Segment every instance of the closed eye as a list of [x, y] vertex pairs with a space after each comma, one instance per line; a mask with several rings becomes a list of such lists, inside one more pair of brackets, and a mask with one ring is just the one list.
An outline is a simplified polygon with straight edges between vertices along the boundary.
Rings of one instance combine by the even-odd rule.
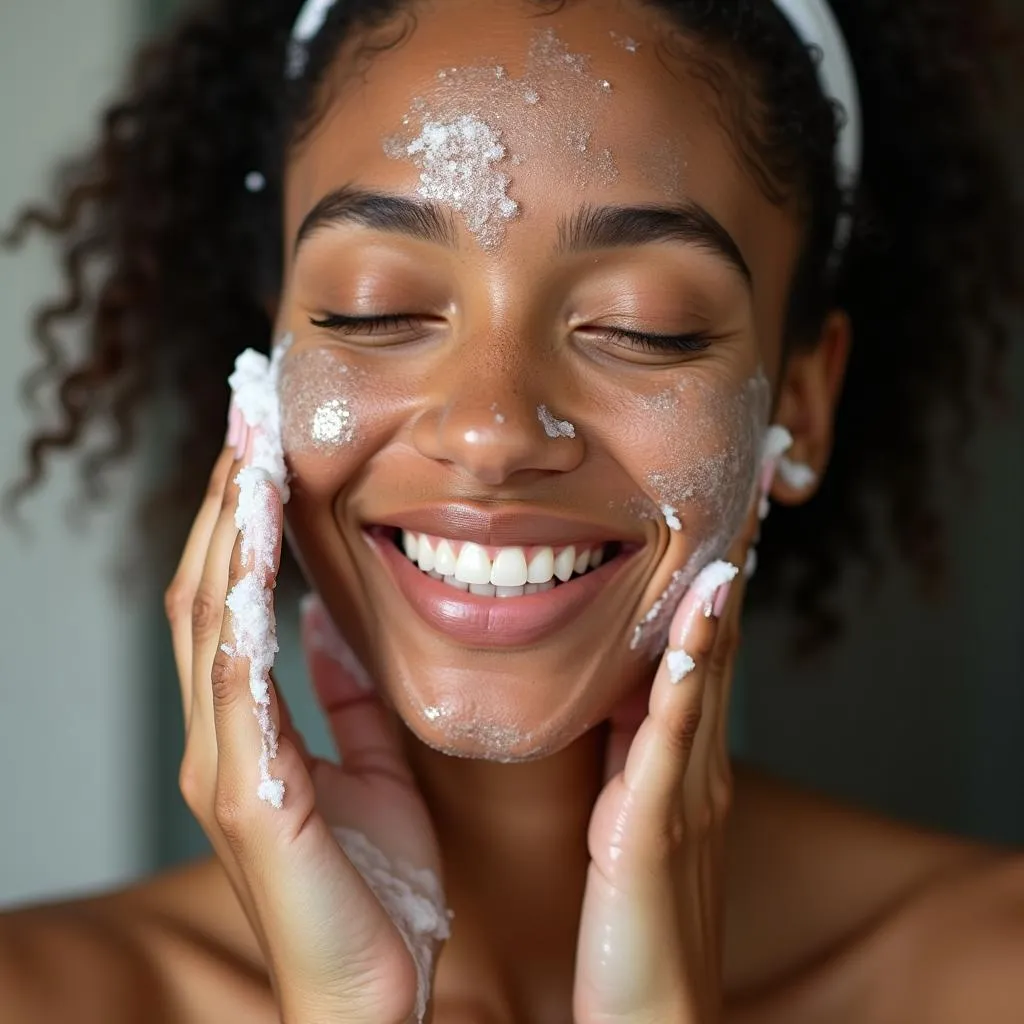
[[414, 328], [417, 324], [418, 318], [410, 314], [394, 314], [379, 316], [353, 316], [341, 314], [330, 314], [321, 319], [309, 318], [312, 326], [351, 335], [365, 335], [384, 334], [398, 330]]
[[713, 339], [709, 332], [694, 332], [672, 335], [668, 335], [628, 330], [622, 328], [601, 326], [584, 329], [648, 351], [661, 352], [692, 352], [703, 351], [709, 347]]

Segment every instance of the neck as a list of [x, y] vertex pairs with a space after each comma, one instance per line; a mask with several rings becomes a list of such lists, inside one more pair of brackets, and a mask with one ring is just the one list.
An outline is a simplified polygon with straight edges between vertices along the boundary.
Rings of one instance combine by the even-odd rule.
[[515, 765], [459, 759], [433, 751], [408, 734], [408, 757], [438, 833], [444, 866], [446, 895], [460, 925], [460, 934], [471, 938], [473, 960], [486, 956], [514, 990], [518, 974], [536, 973], [539, 965], [551, 973], [551, 985], [558, 985], [558, 975], [571, 972], [588, 863], [587, 832], [591, 811], [602, 784], [604, 729], [593, 729], [562, 751], [543, 759]]

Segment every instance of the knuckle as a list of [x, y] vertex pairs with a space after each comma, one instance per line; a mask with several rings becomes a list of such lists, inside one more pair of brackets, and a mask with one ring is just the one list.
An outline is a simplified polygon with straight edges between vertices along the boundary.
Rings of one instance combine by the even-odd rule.
[[191, 625], [194, 638], [199, 639], [205, 639], [212, 635], [220, 635], [223, 622], [223, 602], [201, 586], [193, 596], [191, 604]]
[[241, 797], [236, 787], [225, 783], [224, 779], [219, 779], [214, 800], [214, 819], [220, 832], [231, 847], [237, 851], [244, 843], [249, 830], [245, 801]]
[[196, 757], [187, 750], [179, 768], [178, 779], [179, 789], [186, 804], [195, 817], [200, 820], [206, 808], [208, 800], [208, 788], [204, 774], [196, 762]]
[[229, 710], [239, 698], [238, 685], [239, 672], [237, 659], [219, 647], [213, 659], [210, 677], [212, 699], [215, 710]]
[[728, 818], [732, 810], [733, 796], [731, 786], [718, 782], [712, 782], [710, 796], [713, 820], [718, 824], [724, 823]]
[[680, 716], [669, 733], [669, 741], [674, 755], [688, 757], [692, 750], [702, 719], [702, 710], [700, 705], [686, 709]]
[[192, 595], [189, 588], [179, 577], [175, 577], [168, 586], [164, 593], [164, 606], [166, 618], [172, 626], [178, 626], [188, 619], [192, 603]]

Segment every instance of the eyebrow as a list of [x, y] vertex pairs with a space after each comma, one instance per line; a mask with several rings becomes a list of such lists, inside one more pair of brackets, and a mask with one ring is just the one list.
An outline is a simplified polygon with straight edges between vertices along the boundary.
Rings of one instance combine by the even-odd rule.
[[584, 205], [568, 219], [560, 222], [558, 230], [559, 252], [574, 253], [596, 249], [646, 245], [666, 241], [676, 241], [707, 251], [721, 258], [742, 276], [749, 288], [753, 283], [752, 273], [733, 237], [709, 211], [698, 203], [690, 202], [668, 207], [655, 205], [597, 207]]
[[[619, 248], [675, 241], [705, 250], [719, 257], [740, 274], [749, 287], [753, 284], [752, 274], [735, 240], [714, 216], [700, 204], [691, 201], [673, 206], [582, 206], [570, 217], [559, 222], [557, 252], [576, 253], [603, 248]], [[454, 249], [458, 247], [458, 235], [453, 216], [437, 204], [415, 200], [398, 195], [344, 186], [325, 195], [305, 217], [297, 234], [294, 250], [318, 231], [343, 224], [353, 224], [376, 230], [397, 233]]]
[[420, 202], [398, 195], [361, 190], [350, 186], [345, 186], [329, 193], [322, 198], [304, 219], [297, 234], [294, 250], [319, 230], [342, 224], [353, 224], [376, 230], [398, 233], [451, 248], [457, 248], [457, 233], [454, 220], [449, 213], [433, 203]]

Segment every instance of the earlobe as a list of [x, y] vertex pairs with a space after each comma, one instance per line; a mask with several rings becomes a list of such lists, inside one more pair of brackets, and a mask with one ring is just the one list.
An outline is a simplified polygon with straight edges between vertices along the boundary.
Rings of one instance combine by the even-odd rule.
[[789, 354], [783, 366], [775, 422], [788, 430], [792, 437], [792, 446], [781, 461], [771, 487], [771, 498], [783, 504], [796, 505], [809, 500], [825, 471], [832, 450], [834, 418], [845, 374], [852, 334], [850, 320], [845, 312], [836, 310], [828, 314], [823, 323], [819, 339], [815, 345], [798, 349]]

